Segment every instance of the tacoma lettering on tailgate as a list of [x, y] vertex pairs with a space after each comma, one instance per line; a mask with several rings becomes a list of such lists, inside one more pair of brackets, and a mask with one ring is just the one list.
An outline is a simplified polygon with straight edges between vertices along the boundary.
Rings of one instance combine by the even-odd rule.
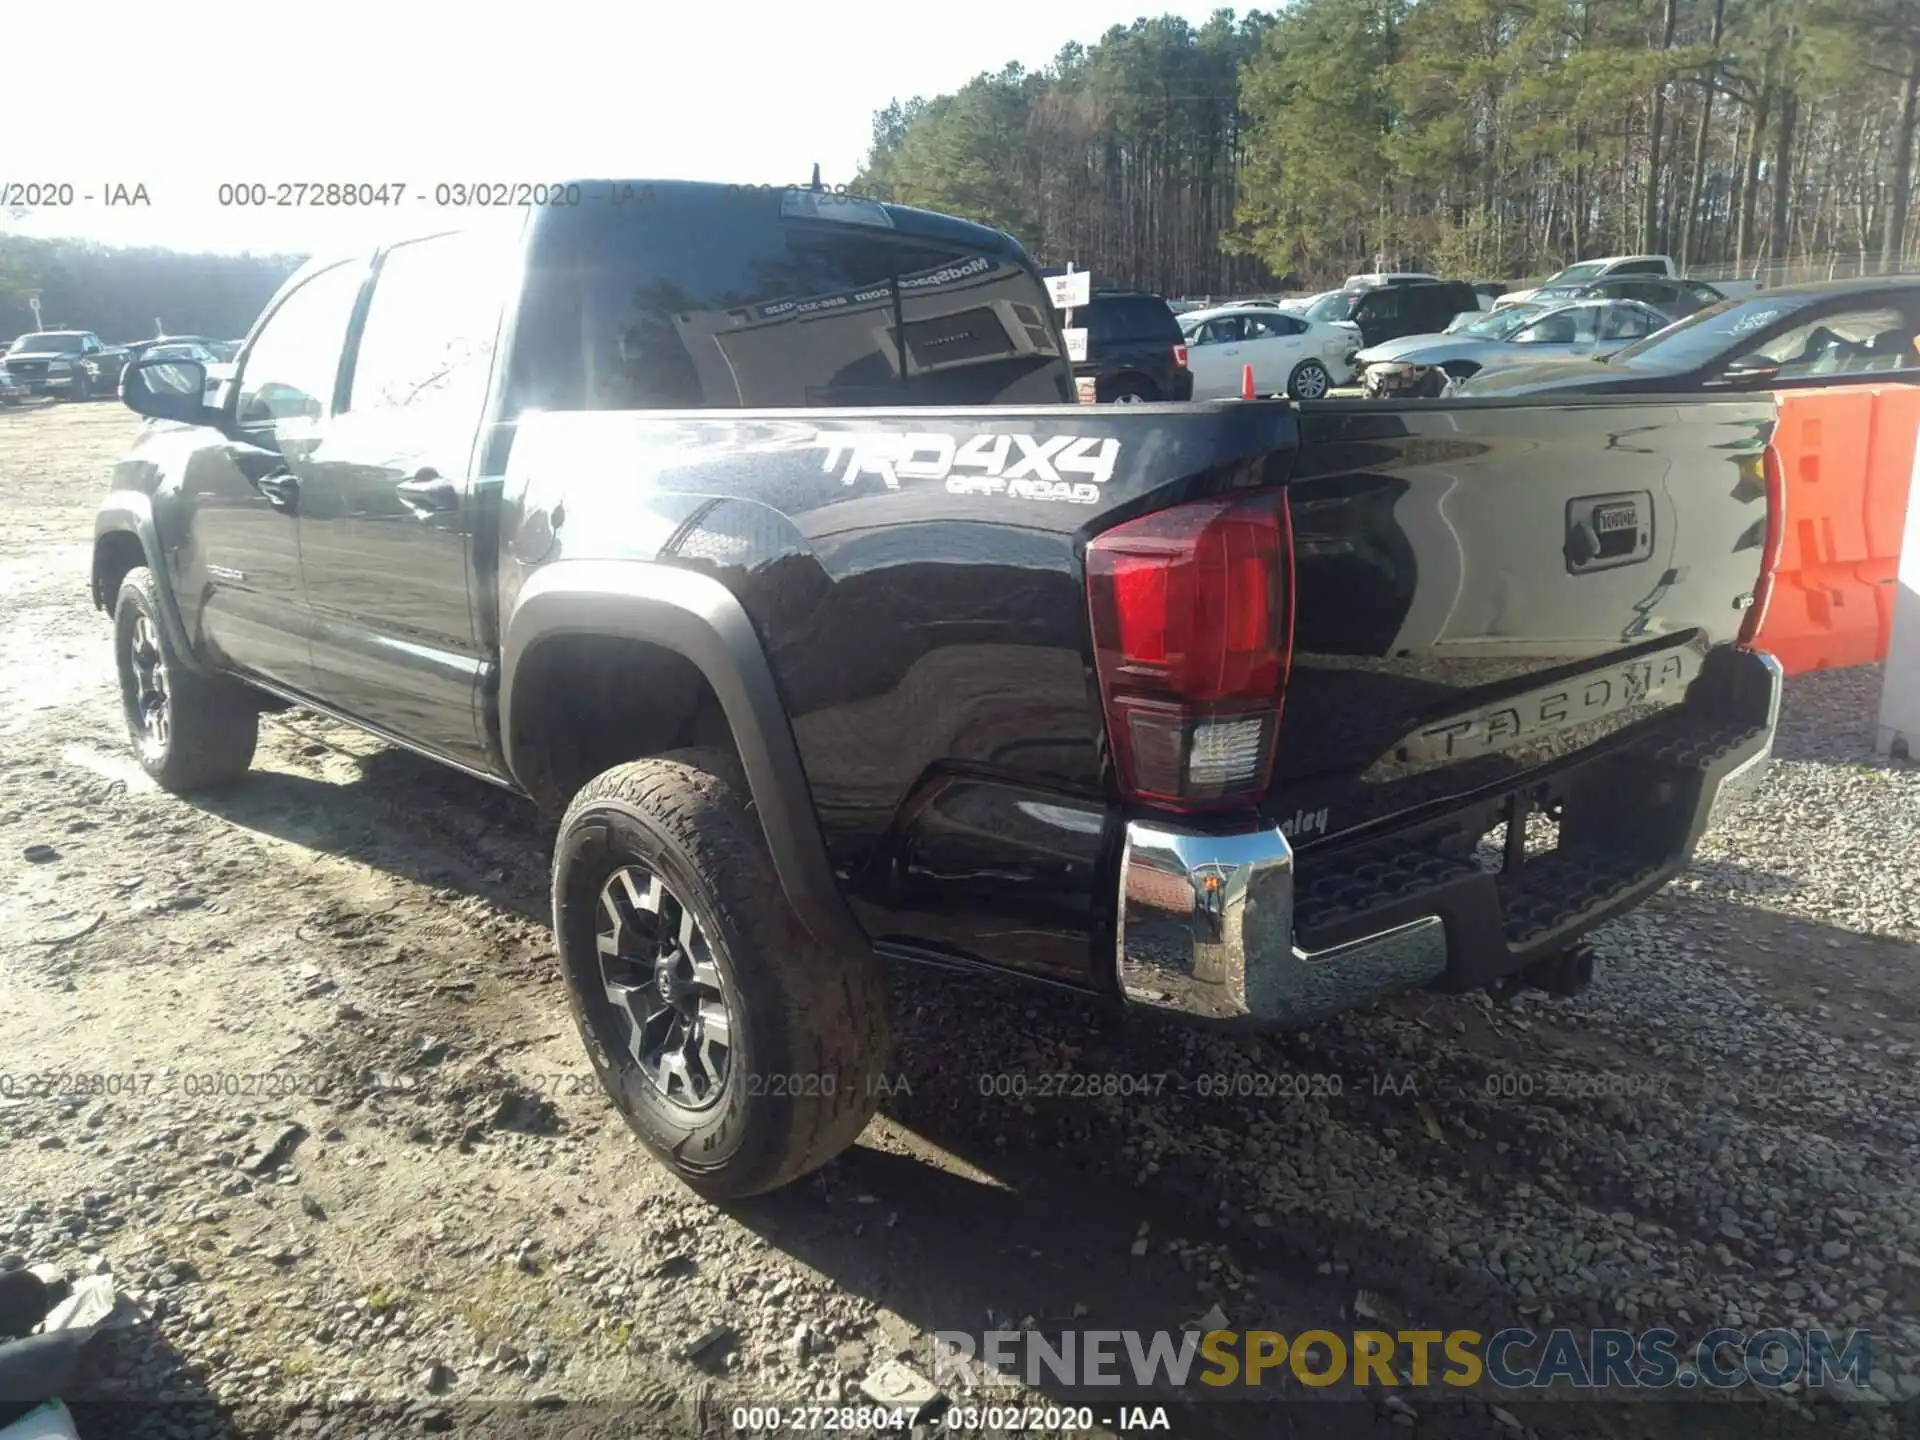
[[1592, 722], [1661, 696], [1676, 700], [1699, 671], [1699, 661], [1691, 650], [1679, 650], [1633, 661], [1610, 670], [1597, 671], [1421, 728], [1401, 742], [1395, 757], [1403, 761], [1425, 762], [1464, 759], [1501, 750]]

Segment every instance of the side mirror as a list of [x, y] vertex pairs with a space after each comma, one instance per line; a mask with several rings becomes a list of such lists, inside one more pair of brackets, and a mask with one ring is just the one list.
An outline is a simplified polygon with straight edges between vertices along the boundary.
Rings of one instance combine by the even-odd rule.
[[128, 407], [143, 416], [195, 425], [216, 424], [219, 412], [206, 405], [207, 379], [205, 366], [198, 361], [165, 359], [137, 361], [126, 368], [122, 376], [121, 399]]

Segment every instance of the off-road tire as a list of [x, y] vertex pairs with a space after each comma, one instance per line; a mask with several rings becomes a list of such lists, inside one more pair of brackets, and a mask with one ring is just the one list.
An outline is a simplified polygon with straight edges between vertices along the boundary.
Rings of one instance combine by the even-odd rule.
[[[889, 1045], [886, 991], [876, 955], [834, 953], [820, 944], [793, 913], [776, 877], [763, 833], [734, 756], [712, 749], [688, 749], [618, 766], [595, 777], [576, 794], [562, 819], [553, 862], [554, 931], [574, 1018], [603, 1087], [646, 1148], [697, 1192], [715, 1201], [775, 1190], [818, 1169], [853, 1144], [878, 1106]], [[652, 873], [691, 914], [724, 981], [736, 1042], [715, 1099], [699, 1110], [682, 1109], [667, 1098], [625, 1045], [620, 1011], [608, 999], [597, 943], [602, 887], [622, 868], [637, 865]]]
[[[114, 609], [114, 653], [129, 738], [143, 770], [164, 789], [177, 794], [236, 782], [249, 771], [257, 743], [259, 709], [251, 691], [231, 678], [198, 674], [183, 664], [167, 637], [154, 575], [143, 565], [130, 570], [123, 579]], [[166, 717], [164, 738], [157, 740], [145, 723], [135, 641], [144, 620], [146, 644], [157, 650], [163, 671]]]

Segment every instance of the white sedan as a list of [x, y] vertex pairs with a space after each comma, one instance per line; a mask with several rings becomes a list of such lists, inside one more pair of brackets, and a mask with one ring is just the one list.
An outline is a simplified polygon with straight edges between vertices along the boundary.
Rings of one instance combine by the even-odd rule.
[[1353, 358], [1361, 343], [1358, 327], [1346, 322], [1314, 322], [1296, 314], [1263, 307], [1230, 306], [1178, 316], [1188, 347], [1188, 367], [1194, 376], [1194, 400], [1238, 398], [1242, 393], [1244, 367], [1253, 365], [1255, 394], [1268, 395], [1284, 392], [1294, 399], [1322, 399], [1333, 386], [1347, 383], [1353, 375]]

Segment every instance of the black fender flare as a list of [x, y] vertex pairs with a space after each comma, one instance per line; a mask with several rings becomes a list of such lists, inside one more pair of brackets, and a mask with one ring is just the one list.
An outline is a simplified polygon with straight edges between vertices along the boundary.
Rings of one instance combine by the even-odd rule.
[[150, 496], [139, 490], [116, 490], [109, 493], [96, 511], [89, 587], [96, 607], [111, 616], [116, 596], [105, 592], [101, 557], [109, 536], [131, 535], [140, 546], [146, 566], [152, 571], [160, 604], [160, 618], [175, 658], [198, 675], [213, 673], [190, 645], [166, 569]]
[[854, 918], [835, 877], [791, 727], [766, 656], [745, 609], [731, 591], [710, 576], [650, 561], [560, 560], [534, 570], [520, 590], [503, 630], [499, 714], [501, 741], [509, 771], [523, 787], [531, 768], [522, 727], [514, 725], [515, 689], [525, 661], [542, 642], [562, 635], [598, 635], [643, 641], [677, 653], [697, 667], [712, 688], [728, 722], [779, 881], [796, 914], [820, 942], [838, 949], [867, 951], [871, 942]]

